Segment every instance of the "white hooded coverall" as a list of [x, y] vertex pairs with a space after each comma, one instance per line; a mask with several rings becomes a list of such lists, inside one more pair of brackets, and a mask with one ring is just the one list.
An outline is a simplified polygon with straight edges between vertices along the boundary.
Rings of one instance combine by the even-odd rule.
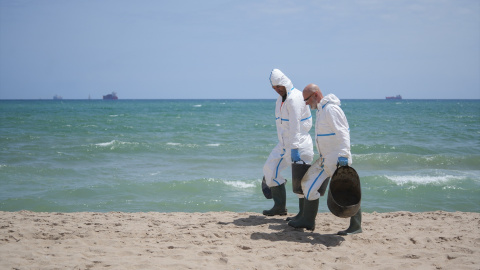
[[314, 200], [319, 199], [320, 195], [318, 190], [326, 178], [330, 177], [335, 173], [338, 157], [347, 157], [349, 166], [352, 164], [352, 160], [350, 148], [350, 140], [349, 125], [343, 111], [340, 107], [340, 101], [334, 94], [329, 94], [323, 98], [317, 106], [315, 129], [316, 145], [320, 156], [309, 169], [302, 179], [302, 189], [307, 200]]
[[[278, 138], [279, 142], [271, 152], [263, 168], [263, 172], [265, 177], [266, 183], [269, 187], [278, 186], [284, 184], [286, 180], [280, 173], [284, 169], [291, 165], [291, 149], [298, 149], [301, 159], [307, 163], [311, 163], [314, 157], [312, 140], [309, 131], [312, 126], [312, 116], [309, 108], [304, 102], [302, 93], [294, 87], [290, 79], [286, 76], [279, 69], [275, 69], [271, 72], [270, 81], [272, 86], [280, 85], [285, 87], [287, 91], [287, 98], [283, 103], [280, 95], [276, 102], [275, 115]], [[298, 196], [303, 198], [303, 195]]]

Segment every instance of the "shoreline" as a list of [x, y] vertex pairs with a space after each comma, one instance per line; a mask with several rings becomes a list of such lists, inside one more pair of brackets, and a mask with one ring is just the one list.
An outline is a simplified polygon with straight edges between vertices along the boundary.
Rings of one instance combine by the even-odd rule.
[[336, 232], [347, 228], [349, 220], [336, 217], [330, 213], [317, 213], [315, 232], [299, 230], [289, 227], [284, 216], [265, 217], [261, 213], [213, 212], [198, 213], [176, 212], [139, 212], [135, 213], [115, 212], [102, 213], [92, 212], [61, 213], [55, 212], [33, 212], [29, 211], [7, 212], [0, 211], [0, 269], [231, 269], [401, 269], [480, 269], [480, 213], [470, 212], [416, 212], [362, 213], [363, 233], [349, 236], [337, 236]]

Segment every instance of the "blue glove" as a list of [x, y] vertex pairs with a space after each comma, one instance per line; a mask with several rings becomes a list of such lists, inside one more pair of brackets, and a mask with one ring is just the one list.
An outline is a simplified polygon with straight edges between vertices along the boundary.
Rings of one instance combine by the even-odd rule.
[[292, 162], [296, 162], [301, 160], [300, 155], [298, 149], [291, 149], [291, 158]]
[[348, 158], [344, 157], [339, 157], [338, 160], [338, 166], [342, 167], [343, 166], [347, 166], [348, 164]]

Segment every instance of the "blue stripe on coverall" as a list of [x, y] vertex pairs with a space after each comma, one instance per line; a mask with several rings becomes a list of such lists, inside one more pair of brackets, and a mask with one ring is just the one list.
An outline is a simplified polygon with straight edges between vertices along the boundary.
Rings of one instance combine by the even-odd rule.
[[[300, 120], [301, 121], [305, 121], [313, 117], [311, 116], [308, 117]], [[285, 119], [281, 118], [282, 121], [289, 121], [289, 119]], [[280, 117], [277, 117], [276, 120], [280, 119]]]
[[314, 182], [312, 183], [311, 187], [310, 187], [306, 197], [307, 201], [308, 200], [311, 190], [317, 181], [320, 176], [321, 176], [324, 171], [323, 169], [316, 178]]
[[278, 175], [278, 170], [280, 165], [283, 160], [283, 158], [281, 158], [277, 166], [276, 171], [275, 178], [272, 180], [278, 184], [276, 185], [280, 185], [280, 184], [276, 179]]
[[303, 121], [307, 120], [313, 117], [311, 116], [308, 117], [300, 120]]
[[328, 134], [317, 134], [318, 137], [323, 136], [332, 136], [337, 134], [335, 133], [330, 133]]
[[283, 161], [283, 157], [285, 153], [286, 150], [284, 148], [283, 151], [284, 153], [280, 155], [282, 157], [278, 163], [276, 169], [275, 176], [273, 180], [274, 181], [278, 184], [276, 185], [280, 185], [278, 181], [276, 181], [277, 176], [278, 178], [278, 173], [279, 167], [282, 161]]

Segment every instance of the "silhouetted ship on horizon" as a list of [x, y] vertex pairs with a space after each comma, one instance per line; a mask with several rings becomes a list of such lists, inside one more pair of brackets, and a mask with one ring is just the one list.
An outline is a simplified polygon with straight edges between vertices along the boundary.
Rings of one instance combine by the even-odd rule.
[[400, 95], [396, 95], [398, 96], [391, 96], [385, 98], [388, 100], [402, 100], [402, 96]]
[[116, 94], [116, 92], [111, 92], [113, 93], [109, 94], [103, 96], [103, 100], [118, 100], [118, 98]]

